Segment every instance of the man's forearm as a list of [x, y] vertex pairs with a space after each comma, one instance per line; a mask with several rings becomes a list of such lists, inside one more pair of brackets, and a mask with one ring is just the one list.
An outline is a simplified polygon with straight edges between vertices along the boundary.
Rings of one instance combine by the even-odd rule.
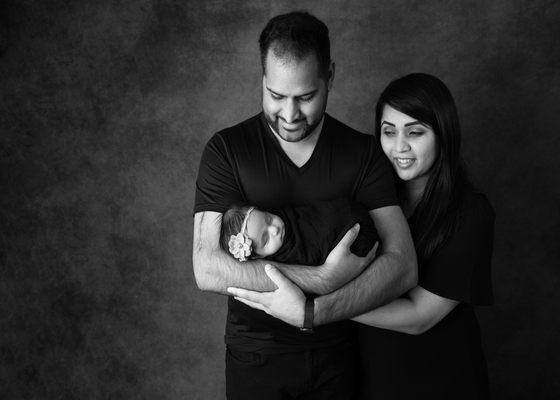
[[392, 300], [416, 285], [416, 268], [414, 260], [395, 253], [385, 253], [377, 258], [362, 274], [339, 289], [327, 295], [315, 298], [315, 310], [314, 325], [320, 325], [350, 318], [368, 311], [386, 303]]
[[323, 294], [329, 291], [326, 280], [322, 278], [320, 267], [290, 265], [264, 260], [252, 260], [241, 263], [235, 260], [220, 249], [202, 251], [193, 256], [193, 264], [198, 285], [200, 289], [224, 294], [228, 294], [226, 290], [229, 287], [238, 287], [258, 291], [274, 291], [276, 287], [266, 274], [263, 267], [267, 264], [273, 264], [287, 277], [302, 289], [305, 293]]
[[242, 264], [232, 259], [226, 255], [219, 249], [207, 250], [193, 254], [193, 266], [198, 287], [202, 290], [226, 294], [227, 287], [237, 285], [259, 291], [274, 290], [274, 285], [264, 273], [264, 265], [259, 262], [249, 262]]

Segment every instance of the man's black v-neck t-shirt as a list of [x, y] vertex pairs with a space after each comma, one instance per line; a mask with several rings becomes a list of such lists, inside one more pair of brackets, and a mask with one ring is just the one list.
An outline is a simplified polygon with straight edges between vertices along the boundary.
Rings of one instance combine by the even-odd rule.
[[[391, 167], [374, 137], [356, 131], [326, 114], [321, 132], [312, 155], [302, 167], [297, 167], [285, 154], [261, 112], [244, 122], [216, 133], [208, 142], [202, 156], [196, 186], [194, 213], [205, 211], [224, 212], [234, 204], [246, 203], [266, 209], [306, 205], [342, 197], [361, 203], [369, 210], [397, 204]], [[303, 333], [297, 329], [258, 310], [253, 309], [230, 297], [228, 301], [228, 312], [225, 341], [227, 345], [240, 350], [267, 353], [286, 352], [333, 345], [348, 339], [353, 332], [352, 323], [344, 321], [317, 327], [313, 334]]]

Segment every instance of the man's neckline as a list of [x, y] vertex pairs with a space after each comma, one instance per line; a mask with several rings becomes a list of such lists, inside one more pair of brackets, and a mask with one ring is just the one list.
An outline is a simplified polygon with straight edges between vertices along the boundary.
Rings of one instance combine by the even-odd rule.
[[[320, 122], [309, 137], [313, 137], [316, 141], [307, 143], [295, 142], [293, 143], [287, 142], [280, 138], [268, 123], [264, 117], [265, 124], [270, 130], [269, 135], [275, 146], [283, 159], [285, 159], [289, 166], [296, 169], [300, 173], [304, 173], [312, 164], [318, 145], [319, 147], [324, 140], [322, 137], [326, 134], [323, 130], [324, 125], [327, 114], [324, 113]], [[298, 159], [300, 160], [305, 157], [304, 163], [299, 163]]]

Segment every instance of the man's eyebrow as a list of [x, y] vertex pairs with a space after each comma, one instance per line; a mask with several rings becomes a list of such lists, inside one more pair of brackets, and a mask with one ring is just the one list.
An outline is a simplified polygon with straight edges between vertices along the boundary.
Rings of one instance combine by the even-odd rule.
[[[319, 89], [314, 89], [310, 91], [297, 96], [296, 97], [298, 98], [308, 96], [315, 94], [318, 90]], [[266, 89], [273, 94], [277, 96], [283, 97], [287, 97], [286, 96], [277, 92], [266, 86]]]
[[298, 97], [298, 98], [314, 95], [316, 92], [317, 94], [318, 89], [314, 89], [314, 90], [308, 92], [300, 95], [296, 97]]
[[267, 86], [266, 85], [266, 89], [270, 92], [278, 96], [284, 96], [276, 92]]

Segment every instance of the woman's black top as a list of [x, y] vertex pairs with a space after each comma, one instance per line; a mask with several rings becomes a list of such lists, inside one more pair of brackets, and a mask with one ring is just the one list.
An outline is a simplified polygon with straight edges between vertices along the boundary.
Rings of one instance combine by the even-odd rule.
[[[490, 270], [493, 241], [494, 212], [486, 197], [478, 193], [469, 193], [465, 200], [458, 225], [453, 235], [427, 260], [419, 266], [419, 286], [437, 295], [461, 302], [449, 314], [431, 329], [420, 335], [411, 335], [359, 324], [360, 351], [362, 372], [362, 399], [409, 399], [413, 398], [442, 399], [485, 399], [489, 397], [488, 375], [481, 343], [479, 325], [473, 309], [473, 305], [490, 305], [493, 301]], [[415, 219], [413, 215], [409, 220], [412, 231], [423, 228], [415, 225]]]

